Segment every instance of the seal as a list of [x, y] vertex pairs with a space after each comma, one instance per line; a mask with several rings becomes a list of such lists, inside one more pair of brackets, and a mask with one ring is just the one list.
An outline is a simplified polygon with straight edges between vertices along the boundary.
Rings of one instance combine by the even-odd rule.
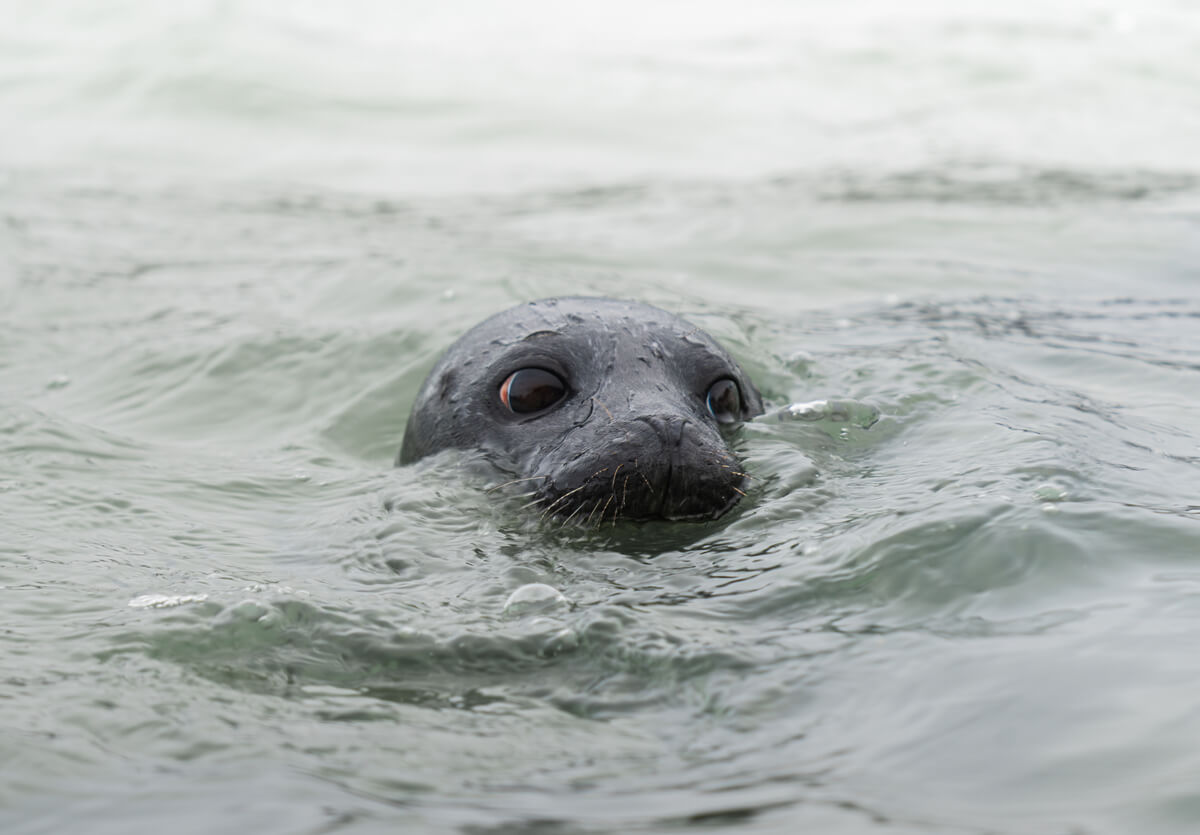
[[546, 514], [581, 520], [717, 519], [740, 499], [747, 476], [727, 443], [739, 424], [763, 412], [762, 397], [742, 369], [711, 336], [678, 316], [647, 304], [603, 298], [567, 297], [530, 302], [492, 316], [465, 333], [440, 358], [417, 393], [396, 464], [405, 465], [445, 449], [477, 449], [514, 482], [527, 482]]

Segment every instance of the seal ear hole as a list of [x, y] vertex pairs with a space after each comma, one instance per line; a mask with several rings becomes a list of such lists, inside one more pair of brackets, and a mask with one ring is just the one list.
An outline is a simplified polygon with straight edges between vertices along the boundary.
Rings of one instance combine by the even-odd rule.
[[555, 373], [539, 368], [524, 368], [511, 373], [502, 383], [498, 392], [499, 399], [503, 407], [513, 414], [528, 415], [547, 410], [564, 399], [567, 393], [566, 383]]
[[719, 424], [730, 424], [738, 422], [741, 418], [742, 412], [742, 401], [740, 391], [735, 381], [725, 377], [711, 385], [706, 396], [706, 404], [709, 411]]

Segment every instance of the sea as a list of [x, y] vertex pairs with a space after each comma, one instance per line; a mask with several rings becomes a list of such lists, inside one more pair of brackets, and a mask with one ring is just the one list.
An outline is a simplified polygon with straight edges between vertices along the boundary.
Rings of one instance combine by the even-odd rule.
[[[1200, 832], [1200, 5], [1186, 0], [978, 0], [516, 1], [4, 0], [0, 39], [0, 830], [9, 835], [253, 835], [716, 833], [859, 835], [1109, 835]], [[416, 390], [439, 355], [477, 320], [521, 302], [561, 294], [644, 300], [683, 316], [721, 340], [761, 388], [769, 412], [736, 432], [749, 495], [718, 521], [583, 524], [546, 518], [449, 453], [403, 468], [394, 463]]]

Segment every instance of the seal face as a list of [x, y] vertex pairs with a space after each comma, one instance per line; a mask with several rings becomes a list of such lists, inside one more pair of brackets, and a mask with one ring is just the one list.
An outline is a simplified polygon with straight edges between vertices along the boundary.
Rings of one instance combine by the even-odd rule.
[[559, 298], [533, 302], [499, 313], [471, 329], [449, 348], [421, 385], [396, 463], [407, 464], [446, 448], [480, 449], [497, 467], [528, 483], [547, 512], [581, 520], [717, 518], [743, 496], [744, 472], [727, 445], [726, 435], [741, 422], [762, 413], [762, 397], [742, 370], [711, 336], [677, 316], [646, 304], [598, 298]]

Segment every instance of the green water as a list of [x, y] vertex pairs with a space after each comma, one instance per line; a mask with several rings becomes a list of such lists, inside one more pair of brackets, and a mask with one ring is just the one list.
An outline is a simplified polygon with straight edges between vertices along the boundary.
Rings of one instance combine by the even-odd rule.
[[[432, 6], [183, 3], [166, 7], [130, 2], [17, 3], [0, 51], [0, 495], [0, 829], [7, 833], [727, 832], [1052, 833], [1195, 832], [1200, 817], [1200, 169], [1194, 160], [1200, 19], [1190, 6], [1160, 1], [1139, 10], [1047, 2], [1003, 10], [930, 1], [904, 10], [885, 4], [618, 4], [605, 11], [529, 3], [500, 18], [485, 3]], [[414, 392], [440, 352], [476, 320], [521, 300], [564, 293], [635, 297], [684, 314], [722, 340], [756, 379], [770, 406], [837, 401], [744, 426], [736, 444], [753, 479], [749, 497], [719, 523], [557, 527], [444, 456], [400, 470], [392, 466]]]

